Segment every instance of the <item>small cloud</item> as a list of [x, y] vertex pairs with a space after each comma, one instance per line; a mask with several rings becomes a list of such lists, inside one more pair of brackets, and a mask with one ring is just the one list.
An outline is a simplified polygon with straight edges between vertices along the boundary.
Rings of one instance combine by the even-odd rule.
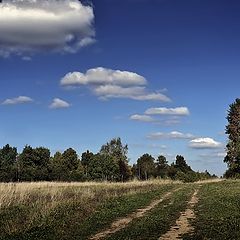
[[169, 133], [157, 132], [158, 133], [153, 133], [147, 136], [147, 138], [155, 140], [158, 139], [192, 139], [195, 137], [191, 134], [187, 133], [185, 134], [177, 131], [173, 131]]
[[133, 99], [143, 101], [158, 101], [167, 102], [171, 102], [171, 99], [165, 95], [161, 93], [146, 93], [143, 95], [133, 97]]
[[54, 98], [52, 103], [50, 104], [49, 108], [52, 109], [67, 108], [71, 106], [69, 103], [63, 100], [58, 98]]
[[179, 124], [181, 122], [179, 118], [168, 118], [170, 119], [166, 119], [163, 121], [165, 125], [169, 126]]
[[145, 114], [152, 115], [169, 115], [182, 116], [186, 116], [190, 114], [190, 113], [187, 107], [183, 107], [171, 108], [159, 107], [161, 108], [150, 108], [145, 111]]
[[25, 96], [19, 96], [19, 97], [8, 99], [6, 99], [3, 103], [2, 101], [2, 105], [10, 105], [23, 104], [33, 102], [33, 99], [29, 97]]
[[27, 56], [23, 56], [22, 59], [24, 61], [31, 61], [33, 59], [31, 57]]
[[225, 152], [212, 152], [210, 153], [205, 153], [199, 154], [200, 157], [205, 158], [224, 158], [225, 157], [227, 153]]
[[162, 145], [152, 144], [149, 146], [152, 148], [159, 148], [163, 150], [167, 149], [167, 146], [166, 145]]
[[226, 134], [225, 131], [220, 131], [219, 130], [218, 135], [223, 136]]
[[130, 116], [130, 120], [140, 121], [145, 122], [152, 122], [155, 120], [150, 116], [146, 115], [142, 115], [137, 114]]
[[128, 144], [132, 147], [135, 148], [139, 148], [144, 149], [142, 148], [151, 149], [159, 149], [163, 150], [167, 149], [167, 146], [166, 145], [152, 144], [136, 143], [132, 143], [134, 144]]
[[222, 147], [222, 144], [219, 142], [218, 142], [211, 138], [207, 137], [205, 138], [198, 138], [194, 139], [189, 142], [189, 147], [196, 149], [209, 149]]

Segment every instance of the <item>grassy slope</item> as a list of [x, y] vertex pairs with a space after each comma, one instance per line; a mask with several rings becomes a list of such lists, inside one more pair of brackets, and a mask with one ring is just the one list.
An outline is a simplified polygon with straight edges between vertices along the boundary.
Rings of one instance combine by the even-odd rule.
[[222, 240], [227, 239], [231, 239], [235, 240], [240, 239], [240, 181], [224, 181], [226, 182], [213, 183], [205, 184], [201, 189], [199, 195], [199, 203], [195, 209], [197, 218], [192, 222], [195, 227], [195, 231], [192, 236], [188, 235], [183, 238], [184, 240], [190, 239], [194, 240], [207, 239]]
[[[10, 204], [6, 204], [1, 207], [0, 216], [0, 239], [5, 240], [40, 239], [58, 239], [61, 235], [61, 239], [85, 239], [94, 233], [110, 224], [115, 219], [150, 203], [153, 199], [157, 198], [164, 192], [174, 187], [172, 184], [143, 184], [135, 183], [137, 184], [117, 185], [104, 185], [94, 186], [86, 190], [85, 187], [69, 186], [56, 190], [53, 185], [53, 190], [49, 190], [49, 187], [42, 189], [42, 188], [30, 190], [21, 198], [22, 190], [20, 195], [17, 195], [15, 200], [9, 200]], [[17, 199], [21, 199], [19, 202]]]
[[153, 209], [145, 216], [139, 219], [133, 220], [133, 222], [129, 224], [126, 228], [105, 239], [110, 240], [134, 240], [132, 239], [141, 240], [146, 240], [157, 239], [163, 234], [169, 230], [171, 225], [175, 223], [176, 219], [180, 216], [180, 212], [184, 210], [190, 197], [193, 192], [193, 185], [185, 185], [182, 189], [176, 192], [171, 196], [170, 200], [166, 200], [161, 203], [155, 208]]

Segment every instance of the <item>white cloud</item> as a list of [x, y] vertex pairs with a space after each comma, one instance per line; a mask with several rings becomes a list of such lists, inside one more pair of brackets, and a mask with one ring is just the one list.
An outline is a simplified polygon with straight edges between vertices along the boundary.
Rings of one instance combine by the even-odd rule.
[[148, 100], [150, 101], [152, 100], [166, 102], [172, 101], [167, 96], [159, 92], [149, 92], [146, 87], [147, 81], [144, 77], [136, 73], [127, 71], [114, 70], [101, 67], [97, 68], [89, 69], [86, 73], [76, 72], [71, 72], [67, 74], [61, 79], [60, 84], [65, 87], [74, 86], [86, 86], [90, 88], [92, 92], [96, 95], [101, 99], [118, 98], [127, 98], [135, 100], [144, 101]]
[[135, 148], [139, 148], [144, 149], [142, 148], [151, 149], [159, 149], [163, 150], [167, 149], [167, 146], [166, 145], [152, 144], [136, 143], [132, 143], [134, 144], [128, 144], [132, 147]]
[[65, 86], [68, 85], [86, 85], [90, 84], [95, 85], [114, 85], [127, 86], [146, 85], [147, 83], [146, 79], [143, 77], [137, 74], [132, 72], [116, 70], [108, 69], [102, 67], [98, 67], [98, 68], [89, 69], [85, 74], [80, 72], [71, 72], [65, 75], [61, 80], [61, 85]]
[[136, 114], [131, 116], [130, 115], [130, 120], [140, 121], [145, 122], [153, 122], [154, 120], [151, 116], [143, 115]]
[[94, 93], [98, 96], [108, 98], [121, 98], [119, 97], [126, 98], [133, 98], [142, 94], [143, 94], [144, 90], [144, 87], [126, 87], [111, 85], [101, 85], [103, 86], [99, 86], [93, 89]]
[[66, 108], [70, 107], [71, 105], [67, 102], [63, 100], [58, 98], [54, 98], [52, 103], [50, 104], [49, 108], [53, 109]]
[[173, 131], [169, 133], [158, 132], [154, 133], [153, 133], [147, 136], [150, 139], [192, 139], [195, 137], [192, 134], [188, 133], [182, 133], [177, 131]]
[[23, 56], [22, 59], [24, 61], [31, 61], [33, 59], [31, 57], [27, 56]]
[[142, 95], [138, 96], [134, 96], [136, 97], [133, 99], [138, 100], [143, 100], [141, 101], [148, 100], [152, 100], [165, 102], [169, 102], [171, 101], [170, 98], [163, 94], [156, 92], [158, 93], [146, 93]]
[[80, 1], [76, 0], [11, 0], [4, 0], [0, 5], [0, 55], [7, 57], [12, 54], [21, 55], [25, 53], [29, 54], [33, 52], [44, 50], [50, 51], [69, 52], [73, 53], [77, 51], [81, 48], [94, 42], [95, 31], [93, 27], [94, 15], [92, 7], [82, 5]]
[[225, 157], [227, 153], [225, 152], [212, 152], [210, 153], [205, 153], [199, 154], [200, 157], [207, 158], [224, 158]]
[[150, 108], [145, 111], [145, 114], [152, 115], [169, 115], [182, 116], [186, 116], [190, 114], [188, 109], [187, 107], [183, 107], [171, 108], [159, 107], [161, 108]]
[[19, 96], [19, 97], [8, 99], [6, 99], [3, 103], [2, 101], [2, 105], [10, 105], [23, 104], [33, 102], [33, 99], [29, 97], [25, 96]]
[[222, 146], [223, 145], [219, 142], [218, 142], [211, 138], [207, 137], [205, 138], [198, 138], [194, 139], [189, 142], [189, 147], [197, 149], [205, 149], [218, 148]]

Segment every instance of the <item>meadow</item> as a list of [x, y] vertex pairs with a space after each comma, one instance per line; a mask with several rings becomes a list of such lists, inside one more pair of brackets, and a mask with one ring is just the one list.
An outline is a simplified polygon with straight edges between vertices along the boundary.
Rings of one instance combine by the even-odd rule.
[[99, 183], [94, 182], [78, 183], [45, 182], [25, 183], [0, 183], [0, 240], [40, 239], [77, 239], [81, 240], [88, 239], [96, 240], [101, 239], [163, 239], [240, 239], [240, 180], [207, 181], [192, 183], [185, 183], [163, 180], [155, 180], [151, 181], [139, 181], [123, 183], [111, 183], [107, 182]]

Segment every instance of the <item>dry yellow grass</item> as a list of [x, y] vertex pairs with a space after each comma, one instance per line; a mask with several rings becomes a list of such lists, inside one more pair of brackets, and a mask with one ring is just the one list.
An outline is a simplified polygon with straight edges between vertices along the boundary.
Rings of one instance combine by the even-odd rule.
[[[137, 181], [122, 183], [96, 182], [73, 182], [69, 183], [63, 182], [43, 182], [21, 183], [0, 183], [0, 205], [1, 213], [7, 212], [8, 213], [12, 212], [11, 209], [16, 207], [25, 214], [24, 224], [24, 228], [27, 229], [36, 224], [36, 222], [43, 222], [47, 219], [51, 219], [50, 215], [55, 213], [60, 208], [63, 206], [80, 206], [83, 217], [88, 214], [94, 211], [95, 208], [104, 201], [110, 198], [140, 192], [152, 191], [162, 185], [174, 183], [174, 184], [179, 183], [168, 180], [152, 180], [143, 182]], [[15, 218], [13, 215], [9, 221], [5, 221], [5, 224], [0, 231], [4, 231], [10, 234], [20, 231], [23, 225], [19, 225], [17, 218], [18, 213], [17, 212]]]
[[[138, 191], [147, 187], [151, 187], [164, 184], [170, 184], [174, 182], [170, 180], [151, 180], [147, 181], [135, 181], [123, 183], [97, 182], [72, 182], [68, 183], [64, 182], [34, 182], [12, 183], [0, 183], [0, 208], [9, 206], [16, 203], [26, 203], [31, 199], [29, 198], [35, 194], [41, 196], [41, 201], [46, 197], [48, 201], [53, 202], [62, 198], [67, 190], [71, 190], [72, 193], [79, 197], [79, 196], [84, 199], [94, 197], [94, 195], [100, 191], [103, 191], [107, 194], [114, 195], [120, 191], [118, 190], [123, 190], [124, 193], [129, 193], [133, 192]], [[175, 181], [174, 184], [179, 183]]]

